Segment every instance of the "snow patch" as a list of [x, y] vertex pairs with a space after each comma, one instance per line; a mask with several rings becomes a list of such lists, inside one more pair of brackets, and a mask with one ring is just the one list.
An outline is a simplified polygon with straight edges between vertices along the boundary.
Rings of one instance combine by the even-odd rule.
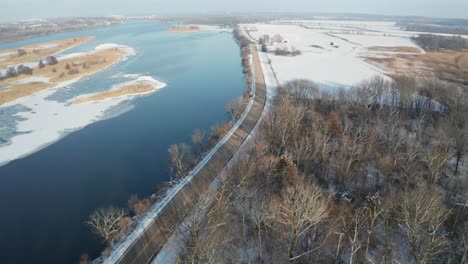
[[126, 54], [130, 56], [135, 55], [136, 53], [135, 49], [132, 48], [128, 46], [116, 44], [114, 43], [104, 43], [106, 44], [101, 44], [96, 47], [95, 50], [95, 51], [99, 51], [113, 48], [117, 48], [125, 50]]
[[56, 47], [59, 45], [57, 44], [52, 43], [48, 44], [43, 44], [35, 47], [35, 49], [44, 49]]

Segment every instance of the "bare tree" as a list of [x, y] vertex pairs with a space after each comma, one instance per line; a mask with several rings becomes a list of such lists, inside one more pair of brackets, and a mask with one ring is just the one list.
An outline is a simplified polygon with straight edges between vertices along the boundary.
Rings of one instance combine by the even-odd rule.
[[50, 57], [46, 57], [46, 64], [49, 65], [54, 65], [58, 64], [58, 61], [56, 57], [54, 56], [48, 56]]
[[369, 250], [371, 238], [376, 228], [376, 224], [379, 217], [384, 213], [384, 209], [381, 203], [381, 197], [377, 194], [373, 194], [375, 195], [370, 195], [366, 197], [365, 208], [364, 206], [365, 220], [365, 225], [367, 232], [366, 250], [365, 255], [365, 259], [368, 260], [369, 254]]
[[226, 103], [225, 108], [226, 112], [230, 115], [231, 123], [234, 124], [241, 116], [246, 105], [246, 101], [244, 98], [240, 97], [238, 98], [233, 100]]
[[186, 262], [193, 264], [200, 263], [217, 263], [216, 258], [221, 248], [231, 240], [229, 232], [222, 232], [226, 224], [226, 219], [228, 215], [229, 200], [225, 197], [224, 184], [215, 196], [213, 201], [209, 199], [205, 200], [201, 199], [196, 205], [193, 212], [188, 216], [186, 221], [182, 224], [182, 236], [185, 244], [184, 251], [184, 257], [186, 258]]
[[114, 239], [118, 238], [122, 229], [120, 222], [127, 214], [127, 211], [124, 209], [113, 207], [106, 208], [100, 208], [91, 214], [87, 223], [93, 230], [96, 233], [108, 243], [110, 243]]
[[350, 247], [349, 264], [352, 264], [356, 262], [356, 256], [361, 249], [363, 245], [361, 237], [361, 233], [364, 229], [365, 225], [365, 215], [364, 208], [360, 207], [350, 217], [346, 216], [346, 215], [342, 217], [343, 225], [343, 229], [344, 233], [348, 239]]
[[92, 260], [88, 254], [82, 254], [80, 257], [80, 262], [78, 263], [83, 264], [91, 264], [92, 262]]
[[27, 53], [25, 49], [18, 49], [17, 52], [18, 57], [26, 55]]
[[296, 185], [287, 187], [283, 192], [282, 198], [273, 199], [272, 206], [272, 211], [275, 220], [286, 228], [289, 242], [288, 253], [289, 258], [293, 258], [298, 239], [312, 228], [324, 220], [328, 215], [327, 203], [323, 197], [320, 188], [306, 183], [297, 183]]
[[256, 232], [257, 230], [258, 244], [259, 258], [262, 259], [263, 244], [262, 241], [262, 230], [266, 230], [267, 226], [271, 225], [272, 218], [272, 214], [268, 205], [267, 199], [266, 195], [261, 195], [257, 194], [256, 196], [250, 196], [249, 202], [250, 204], [247, 211], [249, 217], [255, 226]]
[[171, 179], [171, 183], [172, 181], [172, 175], [174, 175], [179, 178], [184, 177], [187, 171], [189, 160], [190, 162], [191, 156], [191, 152], [190, 148], [187, 144], [181, 143], [183, 144], [175, 144], [170, 146], [169, 149], [169, 158], [170, 168], [172, 172]]
[[42, 60], [43, 59], [40, 59], [38, 64], [38, 68], [42, 69], [43, 67], [44, 69], [45, 65]]
[[141, 199], [138, 198], [138, 195], [132, 195], [128, 201], [128, 206], [134, 211], [136, 215], [141, 215], [147, 212], [148, 212], [151, 207], [152, 203], [150, 199], [149, 198]]
[[443, 145], [439, 145], [434, 148], [434, 149], [427, 151], [424, 152], [424, 158], [428, 168], [429, 174], [429, 182], [433, 184], [436, 184], [440, 177], [444, 167], [445, 167], [448, 159], [448, 147]]
[[440, 254], [445, 250], [448, 244], [446, 238], [443, 225], [450, 213], [445, 207], [440, 193], [429, 186], [425, 187], [421, 187], [416, 190], [407, 192], [403, 196], [400, 206], [400, 226], [406, 235], [411, 245], [411, 253], [416, 263], [426, 263], [431, 262]]
[[203, 141], [206, 133], [199, 129], [196, 129], [193, 135], [192, 136], [192, 141], [194, 144], [194, 145], [198, 147], [198, 150], [200, 154], [203, 153]]

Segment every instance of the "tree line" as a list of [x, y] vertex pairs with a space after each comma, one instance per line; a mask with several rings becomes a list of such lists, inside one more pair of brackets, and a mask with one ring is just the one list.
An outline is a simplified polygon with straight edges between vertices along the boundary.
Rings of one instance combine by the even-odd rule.
[[420, 35], [412, 39], [422, 48], [427, 51], [439, 51], [440, 49], [457, 50], [462, 50], [468, 48], [468, 43], [463, 37], [459, 36], [442, 36], [430, 34], [420, 34]]

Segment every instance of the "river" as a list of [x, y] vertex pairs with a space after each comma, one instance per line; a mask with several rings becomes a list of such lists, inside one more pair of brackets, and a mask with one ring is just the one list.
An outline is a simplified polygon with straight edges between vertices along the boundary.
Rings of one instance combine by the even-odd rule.
[[[130, 194], [138, 194], [141, 198], [150, 195], [154, 186], [169, 179], [167, 150], [169, 145], [181, 142], [190, 142], [193, 131], [198, 128], [208, 131], [212, 125], [228, 120], [224, 110], [225, 102], [242, 95], [245, 85], [243, 78], [239, 48], [229, 32], [205, 32], [173, 34], [165, 32], [171, 25], [148, 21], [132, 21], [121, 25], [76, 32], [63, 33], [0, 45], [0, 49], [53, 40], [90, 35], [97, 36], [94, 40], [66, 52], [70, 53], [90, 50], [102, 43], [115, 43], [130, 46], [136, 50], [136, 54], [109, 69], [73, 84], [69, 87], [59, 89], [47, 99], [59, 101], [69, 100], [82, 91], [93, 92], [106, 89], [115, 84], [128, 80], [128, 74], [138, 74], [147, 75], [169, 84], [156, 93], [127, 101], [109, 111], [108, 118], [68, 134], [54, 143], [21, 159], [14, 160], [0, 168], [0, 263], [77, 263], [81, 254], [86, 253], [96, 258], [105, 246], [84, 223], [88, 217], [96, 208], [110, 206], [126, 206]], [[28, 110], [16, 106], [7, 110], [0, 108], [0, 142], [6, 142], [15, 135], [15, 125], [18, 120], [13, 117], [16, 112]]]

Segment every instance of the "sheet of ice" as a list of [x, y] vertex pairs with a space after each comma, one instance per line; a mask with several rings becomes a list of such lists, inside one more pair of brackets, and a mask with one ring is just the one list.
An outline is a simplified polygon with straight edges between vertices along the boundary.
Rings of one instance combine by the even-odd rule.
[[[123, 102], [138, 96], [136, 95], [128, 95], [115, 98], [111, 98], [91, 104], [70, 104], [47, 100], [45, 99], [55, 91], [52, 88], [32, 95], [23, 99], [19, 103], [23, 106], [31, 110], [17, 113], [14, 117], [20, 120], [16, 124], [16, 131], [17, 135], [13, 137], [7, 145], [0, 147], [0, 166], [14, 160], [26, 156], [43, 148], [57, 141], [71, 132], [82, 128], [90, 124], [104, 119], [109, 117], [109, 111]], [[150, 77], [146, 76], [140, 80], [155, 82], [160, 89], [166, 85]], [[61, 84], [62, 88], [70, 85], [70, 82]]]
[[122, 77], [127, 78], [137, 78], [141, 76], [141, 74], [125, 74], [123, 75], [122, 76]]
[[110, 77], [115, 78], [131, 78], [129, 79], [137, 78], [141, 76], [141, 74], [128, 74], [121, 72], [116, 74]]

